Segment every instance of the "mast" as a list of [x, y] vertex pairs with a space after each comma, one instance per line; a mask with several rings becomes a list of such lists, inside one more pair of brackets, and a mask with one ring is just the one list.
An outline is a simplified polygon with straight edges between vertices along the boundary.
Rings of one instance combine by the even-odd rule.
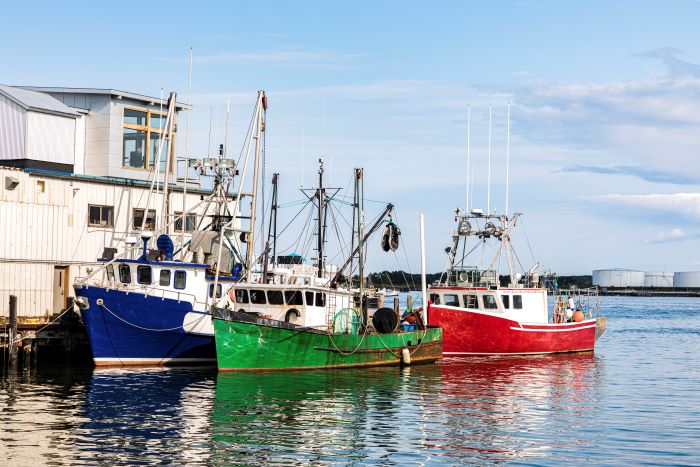
[[324, 200], [325, 194], [323, 186], [323, 175], [324, 171], [323, 164], [323, 160], [319, 158], [319, 168], [318, 172], [319, 176], [319, 186], [317, 190], [318, 210], [318, 222], [317, 227], [318, 231], [317, 240], [318, 262], [318, 277], [323, 278], [324, 262]]
[[273, 173], [272, 180], [273, 192], [272, 190], [271, 211], [270, 220], [268, 230], [268, 236], [267, 243], [272, 245], [272, 260], [273, 264], [276, 264], [276, 249], [277, 227], [278, 201], [278, 183], [279, 173]]
[[[163, 197], [164, 203], [161, 220], [161, 225], [166, 225], [165, 233], [169, 235], [170, 233], [169, 216], [170, 209], [169, 194], [169, 181], [171, 160], [171, 156], [173, 149], [173, 137], [174, 129], [173, 120], [175, 117], [174, 109], [176, 104], [176, 94], [174, 91], [170, 93], [168, 104], [169, 110], [167, 115], [169, 142], [166, 154], [166, 159], [163, 182]], [[147, 206], [144, 212], [144, 224], [147, 217], [148, 209]], [[163, 139], [160, 144], [159, 153], [162, 151]]]
[[359, 253], [358, 260], [359, 282], [359, 289], [360, 305], [362, 316], [362, 322], [363, 326], [367, 326], [367, 311], [365, 306], [364, 293], [364, 288], [365, 284], [364, 279], [364, 204], [363, 169], [358, 167], [355, 171], [355, 187], [356, 197], [358, 201], [358, 206], [356, 210], [357, 214], [358, 238], [358, 249]]
[[506, 166], [506, 178], [505, 211], [506, 219], [509, 212], [509, 172], [510, 150], [510, 102], [508, 102], [507, 107], [507, 155]]
[[253, 138], [255, 141], [255, 152], [253, 182], [253, 186], [251, 196], [251, 205], [250, 226], [247, 247], [247, 267], [246, 276], [247, 282], [250, 282], [250, 276], [252, 265], [255, 241], [254, 236], [256, 212], [260, 155], [261, 153], [261, 137], [264, 127], [265, 114], [267, 107], [267, 100], [264, 91], [260, 90], [258, 93], [258, 98], [256, 132]]
[[488, 165], [487, 188], [487, 215], [491, 215], [490, 206], [490, 196], [491, 174], [491, 145], [492, 123], [492, 106], [493, 105], [489, 104], [489, 119], [488, 142]]
[[468, 213], [470, 210], [470, 169], [470, 104], [467, 107], [467, 196], [466, 209]]
[[427, 288], [425, 258], [425, 249], [424, 226], [424, 215], [420, 213], [419, 218], [420, 244], [421, 277], [421, 286], [423, 310], [423, 323], [427, 328], [428, 322], [428, 311]]
[[181, 250], [180, 259], [184, 261], [185, 255], [185, 251], [186, 211], [187, 188], [189, 172], [189, 141], [190, 123], [191, 105], [192, 83], [192, 47], [190, 47], [189, 54], [189, 82], [188, 97], [187, 124], [185, 139], [185, 153], [184, 170], [183, 185], [182, 208], [182, 215], [181, 224], [182, 228], [181, 233]]

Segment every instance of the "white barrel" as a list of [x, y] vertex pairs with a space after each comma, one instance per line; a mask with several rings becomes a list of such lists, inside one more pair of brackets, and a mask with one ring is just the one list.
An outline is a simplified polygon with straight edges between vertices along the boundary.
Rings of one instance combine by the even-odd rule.
[[646, 272], [644, 279], [644, 286], [647, 287], [669, 287], [669, 288], [674, 286], [674, 272]]
[[673, 282], [674, 287], [695, 288], [700, 288], [700, 271], [693, 272], [678, 272], [674, 273]]
[[606, 269], [604, 270], [594, 270], [592, 273], [592, 279], [593, 285], [604, 287], [640, 287], [644, 286], [645, 273], [642, 271], [623, 269]]

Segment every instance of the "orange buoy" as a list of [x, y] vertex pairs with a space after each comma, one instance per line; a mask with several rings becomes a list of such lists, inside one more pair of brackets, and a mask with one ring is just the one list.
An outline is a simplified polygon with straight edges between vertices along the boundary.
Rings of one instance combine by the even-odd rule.
[[576, 310], [573, 316], [573, 318], [575, 322], [579, 322], [583, 321], [585, 317], [583, 311], [579, 310]]

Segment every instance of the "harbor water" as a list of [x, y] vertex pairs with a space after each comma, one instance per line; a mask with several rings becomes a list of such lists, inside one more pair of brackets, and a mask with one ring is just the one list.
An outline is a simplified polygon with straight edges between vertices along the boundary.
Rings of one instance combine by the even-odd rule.
[[268, 463], [312, 464], [442, 464], [475, 463], [640, 465], [700, 465], [700, 299], [605, 297], [601, 300], [608, 327], [593, 353], [523, 357], [488, 357], [444, 360], [438, 364], [398, 368], [272, 373], [239, 373], [219, 374], [213, 369], [102, 369], [55, 367], [9, 376], [4, 369], [0, 394], [0, 465], [120, 464], [249, 464]]

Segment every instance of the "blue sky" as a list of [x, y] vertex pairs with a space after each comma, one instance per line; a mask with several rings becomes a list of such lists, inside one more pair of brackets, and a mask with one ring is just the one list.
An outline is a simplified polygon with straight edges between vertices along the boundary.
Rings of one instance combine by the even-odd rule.
[[[4, 65], [0, 69], [0, 83], [30, 85], [116, 88], [155, 96], [173, 89], [186, 101], [188, 47], [194, 48], [191, 154], [202, 155], [208, 150], [210, 112], [214, 113], [216, 139], [223, 140], [226, 101], [231, 100], [230, 149], [238, 151], [259, 88], [268, 93], [267, 170], [281, 172], [282, 199], [299, 199], [303, 139], [306, 185], [314, 176], [314, 161], [322, 155], [331, 167], [334, 184], [346, 187], [352, 167], [365, 167], [367, 197], [396, 203], [411, 269], [417, 270], [417, 213], [426, 214], [429, 270], [440, 270], [453, 227], [453, 209], [466, 203], [466, 107], [471, 106], [471, 156], [475, 166], [474, 207], [485, 207], [488, 105], [493, 103], [492, 204], [502, 212], [504, 204], [506, 102], [511, 101], [511, 209], [524, 212], [524, 223], [535, 258], [562, 274], [585, 274], [596, 268], [623, 267], [663, 271], [700, 270], [700, 87], [700, 53], [697, 32], [700, 1], [648, 2], [558, 2], [534, 1], [484, 2], [250, 2], [154, 4], [144, 2], [45, 4], [15, 2], [4, 6], [0, 22], [0, 41]], [[396, 261], [382, 260], [371, 264], [374, 269], [396, 269]], [[529, 248], [525, 247], [522, 263], [532, 264]]]

